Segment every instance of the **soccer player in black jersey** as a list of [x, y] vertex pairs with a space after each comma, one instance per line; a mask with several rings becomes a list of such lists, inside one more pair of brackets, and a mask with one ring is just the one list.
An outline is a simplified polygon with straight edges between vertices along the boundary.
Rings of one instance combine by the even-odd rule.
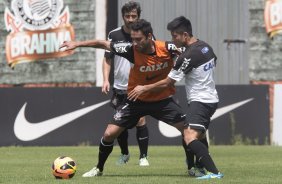
[[[111, 65], [113, 65], [114, 72], [113, 95], [111, 101], [111, 106], [116, 110], [127, 98], [127, 91], [129, 72], [132, 64], [128, 60], [123, 57], [116, 55], [112, 52], [106, 50], [105, 55], [103, 61], [103, 81], [102, 92], [106, 94], [109, 92], [110, 88], [109, 75], [110, 75]], [[123, 5], [121, 10], [124, 23], [124, 25], [113, 30], [109, 32], [108, 36], [108, 40], [114, 42], [132, 42], [130, 34], [130, 28], [131, 24], [140, 18], [141, 10], [140, 4], [134, 1], [130, 1]], [[145, 121], [145, 117], [141, 117], [136, 127], [136, 136], [139, 147], [140, 152], [139, 161], [139, 166], [149, 166], [149, 163], [147, 157], [149, 138], [149, 132]], [[121, 154], [117, 162], [118, 165], [122, 165], [127, 163], [130, 157], [128, 146], [128, 130], [126, 129], [118, 136], [117, 140], [121, 149]], [[111, 61], [115, 61], [112, 63]]]
[[208, 44], [203, 41], [196, 39], [193, 35], [191, 21], [182, 16], [176, 18], [167, 25], [167, 29], [171, 32], [172, 39], [177, 47], [186, 47], [186, 49], [178, 58], [175, 65], [166, 78], [153, 84], [138, 86], [127, 95], [130, 100], [136, 100], [140, 95], [146, 92], [159, 91], [175, 84], [175, 82], [185, 78], [185, 85], [188, 104], [188, 110], [186, 120], [186, 127], [184, 131], [184, 139], [188, 149], [195, 153], [198, 158], [200, 163], [205, 167], [208, 172], [206, 175], [198, 177], [197, 179], [201, 179], [222, 178], [223, 176], [216, 167], [208, 151], [208, 147], [199, 140], [205, 138], [205, 133], [209, 126], [211, 117], [216, 110], [219, 101], [213, 77], [217, 58], [212, 49]]

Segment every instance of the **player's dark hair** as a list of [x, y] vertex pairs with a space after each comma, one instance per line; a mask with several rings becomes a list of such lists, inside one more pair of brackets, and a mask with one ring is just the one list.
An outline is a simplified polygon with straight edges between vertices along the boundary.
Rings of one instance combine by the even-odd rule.
[[190, 20], [184, 17], [185, 16], [181, 16], [176, 18], [175, 19], [168, 23], [167, 28], [170, 32], [171, 31], [179, 33], [182, 33], [187, 32], [191, 38], [193, 35], [192, 30], [192, 26]]
[[143, 19], [140, 19], [138, 20], [131, 25], [131, 30], [135, 31], [139, 31], [140, 30], [147, 38], [150, 32], [153, 36], [153, 30], [151, 26], [151, 23]]
[[137, 10], [137, 14], [139, 18], [141, 13], [141, 8], [139, 3], [134, 1], [130, 1], [126, 3], [122, 6], [121, 12], [122, 10], [122, 16], [124, 16], [124, 14], [130, 12], [135, 9]]

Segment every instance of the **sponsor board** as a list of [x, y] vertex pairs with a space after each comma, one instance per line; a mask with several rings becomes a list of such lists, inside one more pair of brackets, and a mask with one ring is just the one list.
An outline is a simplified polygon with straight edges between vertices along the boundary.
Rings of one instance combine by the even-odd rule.
[[274, 87], [274, 92], [273, 109], [273, 127], [272, 142], [275, 146], [276, 145], [282, 146], [282, 84], [275, 84]]
[[267, 0], [265, 4], [264, 17], [266, 31], [269, 35], [271, 38], [277, 34], [280, 33], [282, 33], [282, 0]]
[[16, 64], [51, 58], [61, 57], [69, 55], [73, 53], [73, 51], [67, 52], [62, 52], [58, 47], [65, 41], [70, 41], [75, 39], [75, 33], [73, 28], [69, 21], [70, 15], [67, 5], [64, 9], [63, 0], [12, 0], [10, 9], [6, 7], [4, 16], [6, 29], [10, 32], [6, 40], [6, 56], [9, 66], [14, 67]]
[[[0, 107], [1, 122], [0, 127], [0, 146], [20, 145], [27, 146], [31, 146], [46, 145], [50, 146], [69, 145], [98, 145], [106, 127], [108, 122], [110, 122], [114, 113], [108, 102], [111, 96], [102, 94], [100, 88], [94, 87], [92, 88], [4, 88], [0, 89], [1, 102]], [[240, 86], [234, 85], [230, 86], [217, 86], [220, 102], [218, 111], [214, 114], [209, 133], [212, 141], [216, 144], [230, 144], [236, 137], [240, 136], [244, 140], [251, 140], [258, 144], [265, 144], [265, 140], [269, 140], [270, 131], [269, 126], [269, 111], [268, 86], [252, 86], [244, 85]], [[146, 121], [149, 129], [150, 139], [150, 145], [181, 145], [181, 136], [175, 129], [150, 117], [146, 117]], [[177, 87], [177, 92], [174, 98], [186, 111], [186, 96], [184, 87]], [[137, 144], [135, 136], [135, 127], [130, 131], [129, 144]]]

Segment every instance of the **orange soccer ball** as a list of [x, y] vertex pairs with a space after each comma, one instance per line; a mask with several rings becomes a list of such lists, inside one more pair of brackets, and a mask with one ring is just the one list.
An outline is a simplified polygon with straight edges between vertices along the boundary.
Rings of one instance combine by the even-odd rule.
[[52, 172], [56, 179], [69, 179], [73, 177], [75, 175], [76, 171], [76, 164], [74, 160], [72, 158], [64, 156], [62, 156], [57, 158], [56, 158], [52, 165]]

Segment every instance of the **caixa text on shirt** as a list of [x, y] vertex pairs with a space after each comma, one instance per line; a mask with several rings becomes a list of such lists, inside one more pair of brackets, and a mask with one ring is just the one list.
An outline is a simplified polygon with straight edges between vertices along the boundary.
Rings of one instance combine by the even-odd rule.
[[169, 66], [168, 63], [169, 62], [163, 62], [165, 63], [161, 63], [154, 65], [142, 66], [138, 69], [140, 69], [140, 72], [148, 72], [161, 70], [167, 68]]

